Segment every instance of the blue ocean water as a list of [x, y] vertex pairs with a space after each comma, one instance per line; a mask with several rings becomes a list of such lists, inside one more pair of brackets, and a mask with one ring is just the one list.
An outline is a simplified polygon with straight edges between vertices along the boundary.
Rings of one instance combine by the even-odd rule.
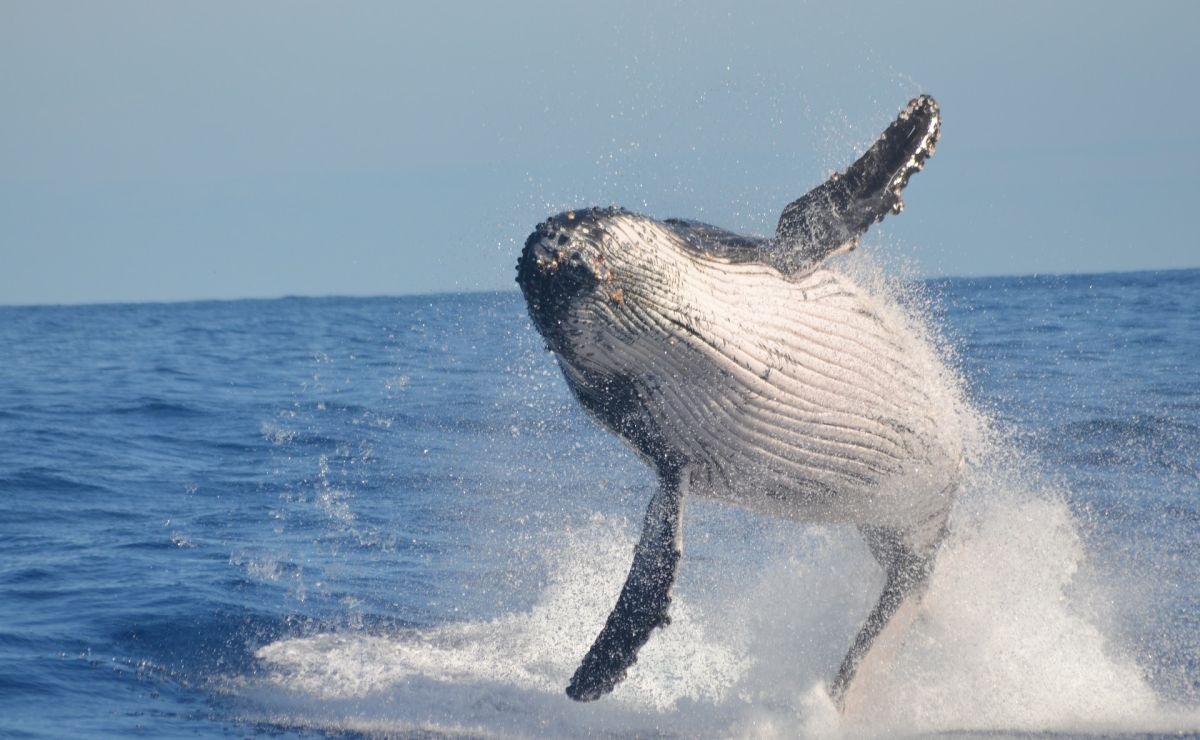
[[878, 690], [878, 716], [845, 726], [820, 703], [820, 681], [831, 673], [881, 582], [852, 530], [783, 524], [706, 502], [688, 502], [685, 553], [673, 624], [648, 645], [630, 680], [608, 699], [587, 706], [570, 703], [561, 689], [614, 600], [654, 478], [617, 441], [593, 425], [574, 402], [514, 293], [0, 309], [0, 734], [19, 737], [288, 735], [293, 733], [760, 736], [854, 732], [990, 730], [1026, 732], [1200, 731], [1200, 270], [1077, 276], [940, 280], [924, 285], [922, 307], [942, 335], [990, 432], [975, 450], [975, 489], [961, 504], [918, 631]]

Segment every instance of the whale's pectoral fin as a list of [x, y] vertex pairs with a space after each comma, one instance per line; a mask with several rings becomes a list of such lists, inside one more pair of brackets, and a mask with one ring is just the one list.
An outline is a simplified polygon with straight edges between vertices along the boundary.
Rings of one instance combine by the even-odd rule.
[[[849, 689], [860, 669], [868, 663], [886, 662], [893, 656], [880, 654], [894, 652], [908, 627], [916, 617], [916, 603], [923, 590], [932, 569], [933, 557], [942, 536], [919, 553], [913, 550], [896, 530], [878, 527], [861, 526], [860, 531], [864, 536], [873, 555], [885, 571], [886, 580], [881, 596], [858, 633], [829, 690], [830, 696], [840, 709], [847, 712], [853, 702], [848, 700]], [[887, 627], [889, 640], [879, 639]]]
[[686, 470], [664, 476], [660, 488], [649, 504], [641, 537], [636, 549], [633, 564], [617, 602], [604, 627], [572, 678], [567, 690], [568, 697], [580, 701], [595, 700], [608, 693], [624, 678], [627, 670], [636, 660], [638, 650], [644, 645], [653, 629], [669, 623], [667, 612], [670, 601], [670, 590], [681, 554], [681, 504], [689, 476]]
[[775, 241], [770, 253], [770, 261], [784, 273], [791, 274], [807, 269], [834, 253], [852, 248], [861, 234], [889, 213], [899, 213], [903, 206], [900, 195], [912, 174], [922, 169], [924, 161], [933, 153], [940, 129], [940, 109], [933, 98], [923, 95], [911, 101], [868, 151], [843, 173], [835, 174], [824, 183], [785, 207], [778, 224]]

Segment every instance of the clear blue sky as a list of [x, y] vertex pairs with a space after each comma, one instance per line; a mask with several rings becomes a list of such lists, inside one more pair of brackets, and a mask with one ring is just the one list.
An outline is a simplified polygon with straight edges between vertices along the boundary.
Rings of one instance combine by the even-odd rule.
[[0, 304], [453, 291], [511, 287], [518, 248], [536, 221], [565, 207], [616, 203], [657, 216], [692, 216], [738, 230], [769, 234], [783, 205], [852, 160], [912, 95], [926, 90], [942, 101], [945, 123], [937, 154], [908, 188], [906, 213], [873, 232], [873, 242], [914, 257], [925, 275], [964, 275], [1099, 271], [1200, 266], [1200, 241], [1193, 215], [1200, 207], [1200, 106], [1196, 90], [1200, 3], [998, 2], [663, 2], [349, 3], [0, 0]]

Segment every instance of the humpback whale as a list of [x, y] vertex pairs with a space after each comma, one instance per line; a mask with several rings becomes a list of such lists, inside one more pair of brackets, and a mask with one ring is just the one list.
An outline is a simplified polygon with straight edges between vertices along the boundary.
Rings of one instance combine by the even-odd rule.
[[682, 553], [681, 504], [687, 494], [711, 497], [798, 521], [854, 524], [886, 576], [882, 594], [858, 631], [827, 689], [840, 707], [866, 657], [901, 609], [910, 613], [929, 575], [961, 477], [962, 441], [954, 408], [958, 387], [930, 345], [895, 306], [827, 263], [831, 255], [855, 248], [869, 226], [902, 209], [901, 191], [934, 151], [942, 121], [936, 100], [923, 95], [910, 102], [859, 160], [784, 208], [773, 238], [746, 236], [688, 219], [657, 220], [616, 207], [567, 211], [540, 223], [526, 241], [516, 269], [529, 314], [582, 407], [655, 469], [661, 482], [650, 500], [629, 574], [612, 613], [566, 688], [570, 698], [585, 701], [601, 698], [620, 682], [655, 628], [669, 624], [670, 591]]

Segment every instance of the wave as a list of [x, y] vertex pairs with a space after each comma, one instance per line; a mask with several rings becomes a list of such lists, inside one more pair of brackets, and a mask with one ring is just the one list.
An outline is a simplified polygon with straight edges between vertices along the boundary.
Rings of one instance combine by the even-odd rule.
[[83, 480], [71, 475], [39, 466], [20, 469], [0, 478], [0, 490], [9, 491], [27, 491], [40, 496], [50, 494], [68, 497], [84, 494], [112, 494], [112, 489], [97, 482]]
[[195, 405], [155, 398], [143, 398], [134, 403], [110, 408], [105, 413], [122, 416], [126, 415], [151, 417], [164, 419], [207, 416], [210, 412]]
[[1130, 417], [1096, 417], [1057, 424], [1043, 433], [1033, 435], [1033, 440], [1047, 454], [1068, 464], [1125, 469], [1141, 466], [1153, 466], [1173, 471], [1185, 468], [1194, 468], [1197, 457], [1195, 441], [1200, 435], [1200, 427], [1171, 417], [1147, 415]]

